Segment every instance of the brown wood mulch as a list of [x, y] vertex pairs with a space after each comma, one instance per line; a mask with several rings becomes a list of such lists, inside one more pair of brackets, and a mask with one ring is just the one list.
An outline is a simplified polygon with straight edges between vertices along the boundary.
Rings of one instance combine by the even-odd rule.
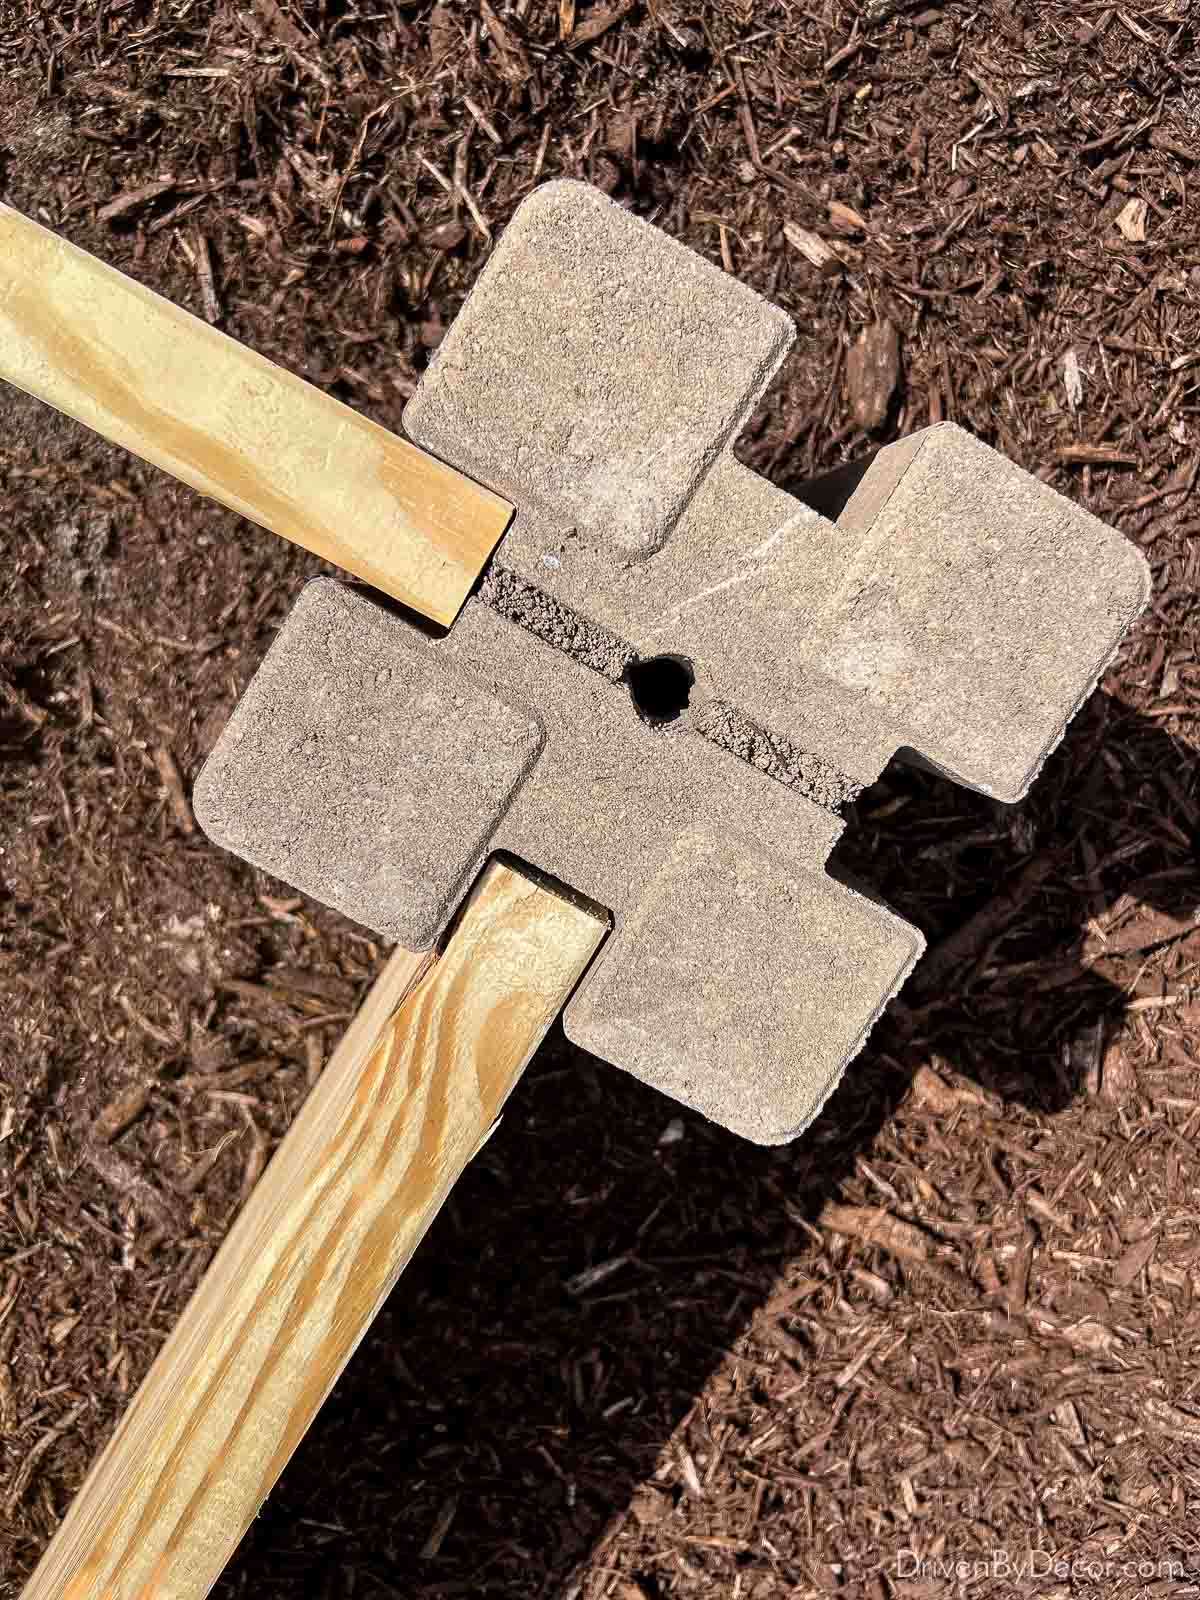
[[[518, 199], [538, 180], [566, 174], [594, 181], [785, 305], [800, 325], [800, 347], [744, 438], [744, 459], [791, 488], [929, 420], [956, 419], [1139, 541], [1157, 579], [1154, 606], [1024, 804], [1008, 809], [898, 765], [865, 797], [839, 854], [927, 932], [932, 954], [808, 1137], [782, 1151], [754, 1151], [554, 1039], [450, 1203], [217, 1592], [361, 1600], [400, 1596], [712, 1597], [1200, 1594], [1200, 927], [1196, 485], [1200, 468], [1200, 74], [1193, 4], [890, 0], [442, 0], [217, 0], [0, 2], [0, 195], [390, 425]], [[0, 413], [0, 1598], [13, 1599], [380, 962], [377, 943], [211, 848], [191, 825], [188, 784], [312, 562], [6, 390]]]

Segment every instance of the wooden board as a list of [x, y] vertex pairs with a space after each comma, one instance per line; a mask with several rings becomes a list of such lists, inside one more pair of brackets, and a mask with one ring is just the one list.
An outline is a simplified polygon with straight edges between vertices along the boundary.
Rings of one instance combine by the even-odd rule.
[[356, 412], [7, 206], [0, 205], [0, 376], [259, 524], [303, 546], [442, 625], [451, 623], [510, 519], [508, 503]]
[[24, 1600], [197, 1600], [207, 1595], [457, 1178], [489, 1132], [509, 1092], [604, 936], [605, 922], [513, 869], [495, 862], [486, 868], [440, 955], [395, 952], [233, 1227], [114, 1435], [81, 1489], [25, 1592]]

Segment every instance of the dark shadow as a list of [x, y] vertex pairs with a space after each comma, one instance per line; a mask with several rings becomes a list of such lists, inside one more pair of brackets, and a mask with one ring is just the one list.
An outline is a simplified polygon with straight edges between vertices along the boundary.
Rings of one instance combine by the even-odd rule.
[[1134, 984], [1140, 995], [1162, 980], [1138, 976], [1149, 952], [1184, 935], [1200, 903], [1196, 753], [1153, 721], [1102, 693], [1091, 698], [1025, 800], [1013, 807], [966, 790], [934, 772], [897, 760], [858, 802], [856, 819], [834, 852], [833, 864], [862, 879], [925, 933], [929, 948], [893, 1011], [893, 1023], [923, 1061], [933, 1052], [989, 1090], [1049, 1114], [1062, 1109], [1086, 1087], [1085, 1037], [1098, 1038], [1097, 1025], [1121, 1011]]
[[1129, 895], [1136, 927], [1200, 904], [1195, 845], [1200, 818], [1193, 750], [1103, 694], [1088, 702], [1027, 800], [1010, 808], [898, 763], [862, 799], [838, 852], [839, 866], [866, 881], [926, 932], [939, 981], [923, 985], [920, 967], [815, 1125], [794, 1145], [769, 1151], [746, 1145], [553, 1035], [540, 1053], [495, 1135], [463, 1179], [252, 1530], [218, 1593], [341, 1597], [556, 1596], [645, 1480], [711, 1374], [807, 1239], [804, 1232], [902, 1101], [915, 1069], [933, 1057], [1008, 1101], [1052, 1113], [1083, 1092], [1106, 1021], [1120, 1011], [1145, 955], [1134, 950], [1091, 964], [1086, 927]]
[[651, 725], [659, 726], [676, 721], [689, 704], [690, 694], [695, 682], [695, 674], [690, 662], [679, 656], [665, 655], [631, 661], [622, 680], [627, 685], [635, 708], [640, 718]]
[[796, 498], [829, 520], [836, 522], [879, 451], [873, 451], [828, 473], [795, 486], [785, 485]]
[[[359, 580], [347, 580], [343, 574], [337, 572], [336, 577], [349, 589], [430, 639], [441, 639], [448, 636], [450, 629], [408, 606], [398, 599]], [[323, 578], [310, 578], [304, 587], [314, 582], [323, 581]]]

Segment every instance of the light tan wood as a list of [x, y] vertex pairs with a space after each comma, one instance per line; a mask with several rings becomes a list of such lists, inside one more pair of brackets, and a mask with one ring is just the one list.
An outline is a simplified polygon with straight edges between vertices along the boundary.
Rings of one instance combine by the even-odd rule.
[[486, 868], [441, 955], [394, 954], [255, 1190], [74, 1503], [25, 1592], [24, 1600], [199, 1600], [207, 1594], [459, 1175], [487, 1135], [505, 1099], [605, 934], [605, 922], [511, 868], [495, 863]]
[[442, 625], [451, 623], [509, 520], [508, 503], [400, 438], [7, 206], [0, 205], [0, 376], [257, 523], [303, 546]]

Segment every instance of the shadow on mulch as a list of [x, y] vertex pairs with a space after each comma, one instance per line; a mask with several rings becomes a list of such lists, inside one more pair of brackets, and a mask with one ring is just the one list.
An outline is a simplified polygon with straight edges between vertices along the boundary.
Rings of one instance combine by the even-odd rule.
[[[585, 1556], [603, 1571], [606, 1524], [628, 1508], [647, 1528], [663, 1523], [680, 1494], [679, 1444], [703, 1463], [708, 1445], [696, 1401], [702, 1390], [753, 1399], [763, 1369], [738, 1351], [749, 1326], [794, 1365], [796, 1392], [806, 1387], [804, 1338], [760, 1317], [828, 1202], [861, 1165], [912, 1086], [914, 1074], [934, 1064], [948, 1084], [959, 1070], [1009, 1115], [1014, 1105], [1049, 1114], [1102, 1087], [1106, 1020], [1138, 995], [1153, 1002], [1165, 979], [1138, 980], [1144, 950], [1178, 934], [1200, 900], [1196, 865], [1143, 870], [1156, 827], [1190, 855], [1200, 812], [1192, 799], [1195, 753], [1142, 716], [1099, 694], [1077, 720], [1028, 801], [1005, 808], [929, 774], [894, 765], [864, 798], [837, 855], [928, 933], [936, 988], [921, 970], [810, 1131], [794, 1146], [762, 1151], [676, 1109], [659, 1095], [554, 1037], [545, 1045], [497, 1133], [464, 1178], [229, 1569], [219, 1594], [359, 1595], [553, 1597], [577, 1592], [569, 1574]], [[980, 1148], [979, 1196], [988, 1205], [990, 1177], [1010, 1160], [1000, 1120]], [[1097, 957], [1103, 925], [1134, 900], [1144, 912]], [[1177, 815], [1156, 821], [1144, 813], [1144, 795], [1167, 791]], [[648, 1600], [662, 1592], [650, 1572], [636, 1575]], [[775, 1388], [772, 1430], [790, 1425]], [[975, 890], [975, 903], [955, 894], [956, 875]], [[929, 1137], [955, 1138], [953, 1117]]]

